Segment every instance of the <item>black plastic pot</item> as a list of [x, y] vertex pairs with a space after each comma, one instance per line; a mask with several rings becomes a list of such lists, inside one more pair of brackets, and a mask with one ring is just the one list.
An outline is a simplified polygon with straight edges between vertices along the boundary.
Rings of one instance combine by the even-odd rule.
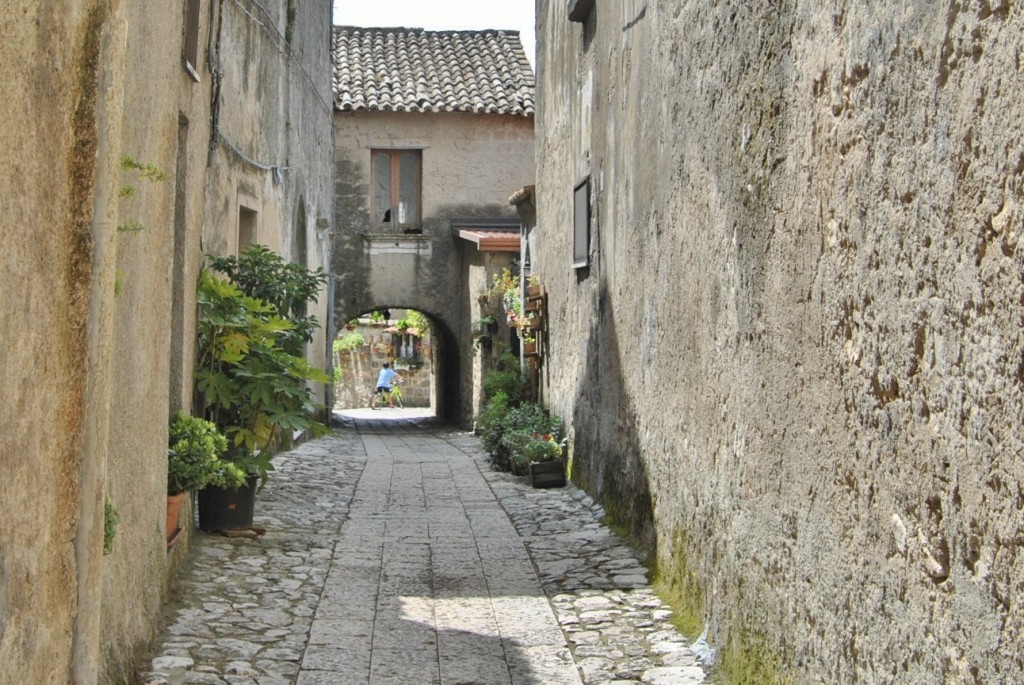
[[208, 531], [243, 530], [251, 528], [253, 523], [255, 500], [258, 476], [250, 476], [246, 485], [238, 488], [226, 489], [215, 487], [206, 487], [198, 492], [198, 506], [199, 528]]

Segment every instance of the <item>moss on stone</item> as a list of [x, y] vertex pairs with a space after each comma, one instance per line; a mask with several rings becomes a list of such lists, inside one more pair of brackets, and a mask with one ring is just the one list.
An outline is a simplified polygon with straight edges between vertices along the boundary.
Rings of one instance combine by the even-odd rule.
[[712, 682], [724, 685], [794, 685], [796, 680], [784, 670], [782, 656], [772, 648], [763, 634], [741, 630], [734, 632], [725, 648], [720, 651], [718, 668]]
[[679, 528], [672, 534], [670, 547], [665, 561], [658, 564], [653, 573], [652, 584], [659, 597], [673, 609], [671, 621], [678, 630], [687, 636], [696, 636], [703, 630], [705, 619], [705, 588], [698, 578], [697, 573], [690, 560], [689, 537], [685, 530]]

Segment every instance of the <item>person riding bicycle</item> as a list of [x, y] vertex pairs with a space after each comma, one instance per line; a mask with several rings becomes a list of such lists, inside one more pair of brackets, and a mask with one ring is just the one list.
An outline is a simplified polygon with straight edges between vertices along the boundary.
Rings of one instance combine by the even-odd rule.
[[379, 373], [376, 385], [376, 393], [384, 395], [387, 399], [389, 407], [394, 407], [391, 389], [393, 385], [403, 381], [402, 377], [390, 367], [390, 363], [384, 362], [381, 370]]

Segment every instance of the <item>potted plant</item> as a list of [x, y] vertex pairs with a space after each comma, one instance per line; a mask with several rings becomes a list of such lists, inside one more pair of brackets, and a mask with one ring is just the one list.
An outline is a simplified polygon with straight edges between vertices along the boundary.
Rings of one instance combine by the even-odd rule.
[[487, 333], [482, 333], [475, 336], [475, 342], [477, 346], [482, 350], [490, 350], [493, 344], [493, 340], [491, 335]]
[[228, 447], [228, 442], [213, 423], [178, 410], [169, 426], [168, 455], [168, 471], [167, 539], [169, 546], [180, 531], [178, 524], [181, 506], [186, 493], [202, 489], [213, 483], [226, 487], [237, 487], [245, 481], [245, 473], [233, 463], [221, 460]]
[[531, 459], [540, 458], [541, 452], [535, 447], [527, 447], [545, 435], [555, 436], [562, 431], [562, 419], [551, 415], [541, 406], [533, 403], [514, 399], [514, 395], [522, 397], [523, 389], [515, 390], [513, 384], [492, 396], [478, 422], [481, 429], [481, 440], [484, 447], [491, 454], [492, 464], [497, 468], [511, 471], [526, 476]]
[[225, 278], [205, 269], [200, 276], [197, 298], [199, 313], [197, 324], [199, 341], [196, 369], [197, 387], [201, 394], [204, 417], [213, 422], [230, 442], [225, 457], [249, 476], [244, 487], [222, 488], [211, 485], [199, 492], [200, 527], [211, 531], [251, 528], [257, 479], [264, 483], [273, 468], [271, 457], [291, 440], [293, 433], [309, 430], [321, 435], [327, 428], [313, 418], [318, 407], [313, 401], [309, 382], [328, 383], [329, 377], [306, 360], [302, 351], [319, 325], [315, 317], [305, 314], [307, 302], [314, 301], [327, 276], [321, 269], [313, 273], [298, 265], [289, 264], [263, 246], [254, 245], [239, 257], [210, 257], [210, 266]]
[[527, 277], [526, 296], [529, 298], [533, 298], [540, 297], [543, 293], [543, 289], [539, 282], [539, 280], [534, 274]]
[[476, 328], [481, 334], [496, 331], [497, 327], [497, 322], [494, 316], [490, 315], [485, 315], [476, 321]]
[[536, 336], [531, 333], [527, 333], [522, 337], [523, 343], [523, 350], [524, 356], [534, 356], [538, 355]]
[[522, 445], [522, 458], [527, 462], [531, 485], [536, 488], [549, 487], [561, 487], [565, 485], [565, 479], [562, 461], [562, 447], [552, 434], [533, 433], [527, 441]]

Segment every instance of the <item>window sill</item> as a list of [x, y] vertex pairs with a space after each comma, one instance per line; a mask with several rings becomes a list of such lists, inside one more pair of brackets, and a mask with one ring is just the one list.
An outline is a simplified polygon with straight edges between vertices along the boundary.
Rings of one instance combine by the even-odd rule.
[[422, 235], [409, 235], [393, 232], [383, 232], [379, 233], [371, 232], [363, 235], [364, 248], [370, 255], [379, 254], [414, 254], [428, 256], [432, 253], [432, 237]]
[[423, 234], [423, 228], [411, 226], [399, 227], [394, 227], [389, 224], [376, 224], [368, 226], [368, 232], [374, 234], [385, 235], [419, 235]]

